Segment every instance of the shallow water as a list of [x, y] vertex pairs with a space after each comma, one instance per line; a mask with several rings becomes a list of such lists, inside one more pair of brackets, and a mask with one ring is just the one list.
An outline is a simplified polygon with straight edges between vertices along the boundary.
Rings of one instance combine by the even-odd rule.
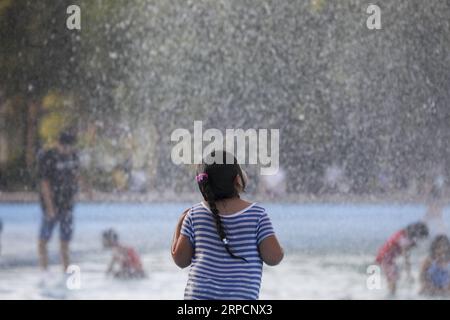
[[[82, 289], [73, 291], [67, 291], [63, 295], [49, 294], [37, 286], [41, 274], [37, 270], [36, 242], [41, 211], [37, 204], [0, 204], [0, 217], [4, 223], [4, 231], [2, 237], [3, 251], [0, 260], [0, 299], [28, 298], [32, 299], [53, 298], [80, 299], [178, 299], [182, 298], [188, 270], [179, 270], [170, 260], [169, 249], [173, 230], [179, 214], [189, 205], [184, 203], [136, 204], [81, 204], [76, 207], [76, 227], [73, 245], [73, 260], [81, 269]], [[368, 290], [366, 283], [367, 277], [366, 268], [373, 260], [377, 247], [393, 232], [411, 222], [422, 218], [425, 211], [425, 207], [413, 205], [390, 205], [306, 204], [264, 204], [273, 222], [276, 231], [286, 251], [286, 257], [282, 264], [276, 267], [265, 267], [260, 298], [266, 299], [378, 299], [386, 297], [386, 290]], [[104, 272], [110, 254], [101, 249], [100, 232], [109, 226], [117, 229], [124, 243], [134, 246], [140, 251], [149, 277], [143, 281], [122, 282], [105, 277]], [[417, 298], [417, 283], [412, 287], [401, 285], [399, 296], [405, 298]], [[418, 272], [427, 244], [423, 243], [414, 254], [414, 273]], [[57, 241], [51, 242], [52, 261], [57, 263]], [[59, 278], [59, 267], [55, 264], [51, 269], [52, 274]], [[445, 220], [448, 221], [449, 210], [445, 210]]]

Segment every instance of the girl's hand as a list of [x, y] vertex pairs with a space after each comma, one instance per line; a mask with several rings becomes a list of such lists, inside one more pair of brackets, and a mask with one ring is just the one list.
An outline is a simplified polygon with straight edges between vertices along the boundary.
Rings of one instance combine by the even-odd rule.
[[259, 252], [262, 259], [266, 264], [270, 266], [274, 266], [280, 263], [284, 256], [284, 252], [276, 236], [272, 235], [262, 241], [259, 246]]
[[177, 265], [182, 268], [186, 267], [190, 265], [193, 254], [193, 248], [189, 240], [186, 236], [181, 235], [181, 229], [185, 218], [190, 209], [186, 209], [180, 217], [175, 231], [171, 249], [172, 257]]

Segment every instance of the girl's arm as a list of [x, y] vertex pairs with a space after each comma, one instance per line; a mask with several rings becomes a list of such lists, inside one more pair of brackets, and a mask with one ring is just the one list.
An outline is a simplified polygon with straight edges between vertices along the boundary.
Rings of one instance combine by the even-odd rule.
[[190, 265], [194, 252], [192, 245], [189, 239], [185, 235], [180, 234], [183, 222], [187, 213], [188, 213], [189, 209], [186, 209], [183, 213], [179, 219], [176, 228], [173, 239], [171, 252], [173, 260], [174, 260], [175, 264], [181, 268], [184, 268]]
[[275, 235], [271, 235], [261, 241], [259, 245], [259, 249], [260, 255], [262, 259], [266, 264], [270, 266], [274, 266], [280, 263], [284, 257], [284, 253], [282, 248], [278, 240]]

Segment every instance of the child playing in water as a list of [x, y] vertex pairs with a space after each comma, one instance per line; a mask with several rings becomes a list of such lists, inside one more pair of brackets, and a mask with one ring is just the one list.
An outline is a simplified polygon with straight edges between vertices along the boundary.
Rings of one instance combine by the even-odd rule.
[[429, 295], [435, 295], [444, 296], [450, 294], [450, 242], [447, 236], [443, 235], [439, 235], [434, 238], [430, 248], [430, 254], [423, 264], [420, 277], [422, 286], [421, 293]]
[[[117, 233], [112, 229], [110, 229], [102, 233], [102, 239], [104, 248], [111, 249], [113, 250], [113, 256], [111, 261], [107, 270], [107, 274], [113, 274], [114, 278], [127, 279], [132, 279], [141, 278], [145, 277], [145, 273], [143, 270], [141, 262], [139, 256], [136, 251], [132, 248], [124, 246], [119, 243], [119, 238]], [[115, 270], [115, 265], [119, 265], [119, 269]]]
[[415, 247], [418, 241], [427, 237], [428, 235], [428, 228], [424, 222], [418, 222], [409, 225], [405, 228], [394, 233], [380, 249], [376, 258], [376, 262], [381, 266], [386, 276], [390, 294], [395, 295], [398, 280], [400, 275], [396, 261], [399, 256], [403, 256], [404, 259], [407, 277], [411, 280], [411, 274], [409, 257], [411, 249]]
[[245, 190], [247, 179], [236, 159], [231, 154], [221, 151], [215, 151], [209, 155], [199, 167], [196, 180], [204, 201], [193, 206], [184, 212], [180, 218], [175, 232], [172, 247], [172, 256], [176, 264], [182, 268], [191, 265], [189, 276], [185, 292], [185, 299], [205, 299], [210, 300], [229, 299], [258, 299], [261, 281], [263, 263], [273, 266], [281, 262], [283, 255], [283, 251], [276, 237], [270, 220], [264, 208], [254, 203], [240, 199], [240, 194]]

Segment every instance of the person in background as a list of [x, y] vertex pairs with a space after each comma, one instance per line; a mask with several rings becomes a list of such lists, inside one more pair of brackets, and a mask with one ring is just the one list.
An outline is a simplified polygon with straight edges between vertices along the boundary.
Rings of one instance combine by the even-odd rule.
[[409, 280], [412, 280], [411, 271], [411, 266], [409, 258], [412, 249], [417, 246], [418, 241], [428, 237], [428, 228], [426, 224], [422, 222], [417, 222], [407, 226], [407, 227], [398, 231], [391, 236], [379, 250], [376, 259], [376, 263], [380, 265], [387, 279], [389, 291], [390, 295], [395, 295], [400, 274], [399, 269], [396, 263], [397, 258], [401, 256], [404, 258], [404, 262], [406, 274]]
[[38, 157], [38, 172], [40, 201], [43, 212], [39, 235], [39, 241], [38, 250], [40, 266], [45, 272], [48, 268], [48, 251], [47, 247], [55, 226], [59, 224], [60, 249], [63, 271], [65, 272], [70, 263], [69, 252], [69, 244], [72, 238], [73, 230], [73, 212], [75, 197], [78, 191], [79, 169], [79, 161], [75, 146], [76, 140], [76, 135], [69, 131], [63, 131], [59, 137], [56, 146], [51, 149], [39, 152]]
[[445, 201], [443, 195], [443, 186], [438, 183], [433, 183], [428, 195], [428, 198], [426, 202], [427, 210], [425, 214], [424, 220], [429, 228], [430, 234], [433, 238], [438, 235], [445, 234], [447, 231], [447, 226], [444, 220], [443, 214], [445, 206]]
[[[113, 255], [110, 263], [107, 270], [106, 274], [112, 274], [115, 278], [124, 279], [136, 279], [143, 278], [146, 276], [144, 271], [142, 265], [140, 258], [137, 252], [133, 248], [122, 245], [119, 241], [119, 237], [116, 231], [112, 229], [108, 229], [102, 233], [102, 241], [104, 249], [112, 249]], [[117, 264], [119, 266], [118, 270], [114, 270]]]
[[439, 296], [447, 296], [450, 292], [450, 243], [449, 238], [445, 235], [437, 235], [434, 239], [431, 245], [429, 255], [423, 264], [420, 275], [421, 285], [421, 293], [426, 295]]

